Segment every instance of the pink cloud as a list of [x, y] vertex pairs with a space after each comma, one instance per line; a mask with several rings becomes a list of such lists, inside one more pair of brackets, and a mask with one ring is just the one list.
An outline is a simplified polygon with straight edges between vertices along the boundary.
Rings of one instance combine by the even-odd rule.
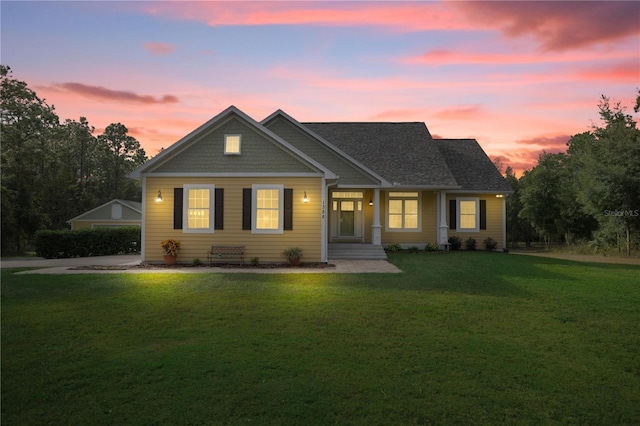
[[565, 150], [567, 142], [571, 139], [571, 135], [562, 134], [564, 135], [548, 136], [538, 136], [528, 139], [519, 140], [515, 141], [516, 144], [523, 145], [535, 145], [546, 148], [553, 149], [561, 149]]
[[397, 109], [393, 110], [389, 110], [381, 112], [372, 116], [371, 119], [374, 121], [406, 121], [407, 117], [418, 116], [424, 115], [424, 111], [417, 109]]
[[453, 107], [439, 110], [432, 114], [432, 116], [439, 119], [450, 120], [462, 120], [477, 119], [484, 114], [483, 107], [480, 105], [461, 105]]
[[575, 72], [582, 80], [598, 80], [633, 83], [636, 83], [640, 81], [640, 59], [636, 58], [637, 59], [624, 62], [620, 62], [616, 64], [610, 64], [594, 67], [589, 67]]
[[418, 31], [440, 29], [470, 29], [472, 21], [460, 15], [447, 4], [432, 2], [382, 3], [374, 2], [153, 2], [142, 2], [138, 4], [125, 6], [137, 8], [148, 14], [202, 22], [212, 26], [239, 25], [312, 25], [335, 26], [367, 26], [372, 25], [406, 31]]
[[601, 43], [609, 43], [640, 34], [640, 6], [634, 1], [519, 1], [515, 2], [489, 1], [471, 1], [467, 2], [454, 2], [453, 5], [457, 7], [469, 17], [473, 17], [478, 23], [497, 27], [508, 37], [516, 38], [526, 36], [532, 36], [540, 43], [543, 50], [560, 51], [588, 46]]
[[530, 54], [524, 54], [506, 53], [502, 54], [490, 53], [481, 53], [440, 49], [434, 49], [422, 54], [400, 59], [400, 63], [415, 64], [422, 64], [435, 66], [473, 64], [488, 64], [492, 65], [501, 64], [529, 64], [552, 63], [559, 63], [593, 61], [595, 56], [599, 60], [628, 59], [633, 53], [621, 51], [587, 52], [589, 51], [571, 52], [563, 53], [562, 55]]
[[101, 86], [92, 86], [80, 83], [68, 82], [62, 83], [54, 84], [52, 88], [61, 91], [73, 93], [90, 98], [121, 102], [128, 102], [148, 104], [170, 104], [179, 102], [178, 98], [173, 95], [165, 95], [160, 98], [155, 98], [150, 95], [142, 95], [129, 91], [120, 91], [108, 89]]
[[144, 49], [151, 53], [155, 55], [169, 55], [175, 51], [175, 46], [170, 44], [155, 42], [148, 42], [143, 45]]

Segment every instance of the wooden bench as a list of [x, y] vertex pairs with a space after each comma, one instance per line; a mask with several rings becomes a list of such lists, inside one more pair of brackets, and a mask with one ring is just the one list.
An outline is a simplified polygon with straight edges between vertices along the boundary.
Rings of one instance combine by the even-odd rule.
[[213, 264], [214, 260], [225, 260], [231, 258], [240, 258], [241, 264], [244, 264], [245, 245], [233, 246], [222, 246], [212, 245], [211, 250], [207, 252], [207, 257], [210, 264]]

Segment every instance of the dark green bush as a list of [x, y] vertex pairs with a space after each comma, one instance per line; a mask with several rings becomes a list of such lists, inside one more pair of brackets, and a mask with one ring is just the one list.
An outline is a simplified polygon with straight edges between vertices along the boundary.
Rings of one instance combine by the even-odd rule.
[[491, 251], [496, 249], [499, 243], [490, 237], [488, 237], [484, 240], [485, 248], [486, 250]]
[[96, 256], [134, 253], [139, 251], [141, 246], [141, 228], [136, 226], [129, 227], [84, 229], [78, 230], [44, 230], [36, 232], [35, 240], [36, 255], [45, 258], [62, 258]]
[[476, 250], [476, 240], [470, 237], [465, 241], [465, 246], [467, 250]]
[[397, 243], [392, 243], [394, 244], [390, 244], [384, 247], [384, 250], [387, 252], [395, 253], [401, 251], [402, 249], [402, 247]]
[[456, 236], [452, 236], [448, 238], [448, 241], [450, 245], [450, 249], [453, 250], [458, 250], [460, 249], [462, 244], [460, 238]]
[[439, 247], [437, 243], [433, 242], [434, 243], [427, 243], [424, 250], [428, 252], [439, 251]]

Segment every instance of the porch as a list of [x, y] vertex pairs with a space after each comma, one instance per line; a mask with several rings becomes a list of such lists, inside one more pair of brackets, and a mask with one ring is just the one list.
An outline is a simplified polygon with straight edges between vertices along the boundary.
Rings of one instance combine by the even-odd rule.
[[386, 253], [381, 245], [377, 245], [362, 243], [328, 243], [328, 260], [387, 260]]

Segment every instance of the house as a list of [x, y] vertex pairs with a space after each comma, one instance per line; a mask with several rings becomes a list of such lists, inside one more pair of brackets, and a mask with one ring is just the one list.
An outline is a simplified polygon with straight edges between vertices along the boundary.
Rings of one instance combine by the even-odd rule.
[[449, 237], [457, 234], [463, 241], [470, 237], [476, 239], [480, 248], [485, 238], [490, 237], [498, 242], [498, 250], [506, 247], [505, 198], [511, 189], [477, 142], [471, 139], [455, 140], [433, 139], [424, 123], [301, 123], [279, 109], [259, 123], [235, 107], [231, 106], [132, 172], [128, 177], [141, 180], [143, 189], [142, 258], [148, 262], [162, 262], [161, 240], [177, 238], [183, 244], [178, 259], [184, 262], [205, 258], [212, 245], [245, 245], [245, 259], [257, 258], [262, 262], [283, 262], [282, 251], [293, 246], [303, 248], [305, 262], [323, 262], [352, 253], [354, 257], [365, 248], [384, 257], [383, 246], [392, 243], [419, 247], [436, 242], [444, 249]]
[[142, 214], [142, 202], [114, 199], [93, 209], [79, 215], [67, 221], [72, 230], [91, 228], [106, 227], [141, 226]]

